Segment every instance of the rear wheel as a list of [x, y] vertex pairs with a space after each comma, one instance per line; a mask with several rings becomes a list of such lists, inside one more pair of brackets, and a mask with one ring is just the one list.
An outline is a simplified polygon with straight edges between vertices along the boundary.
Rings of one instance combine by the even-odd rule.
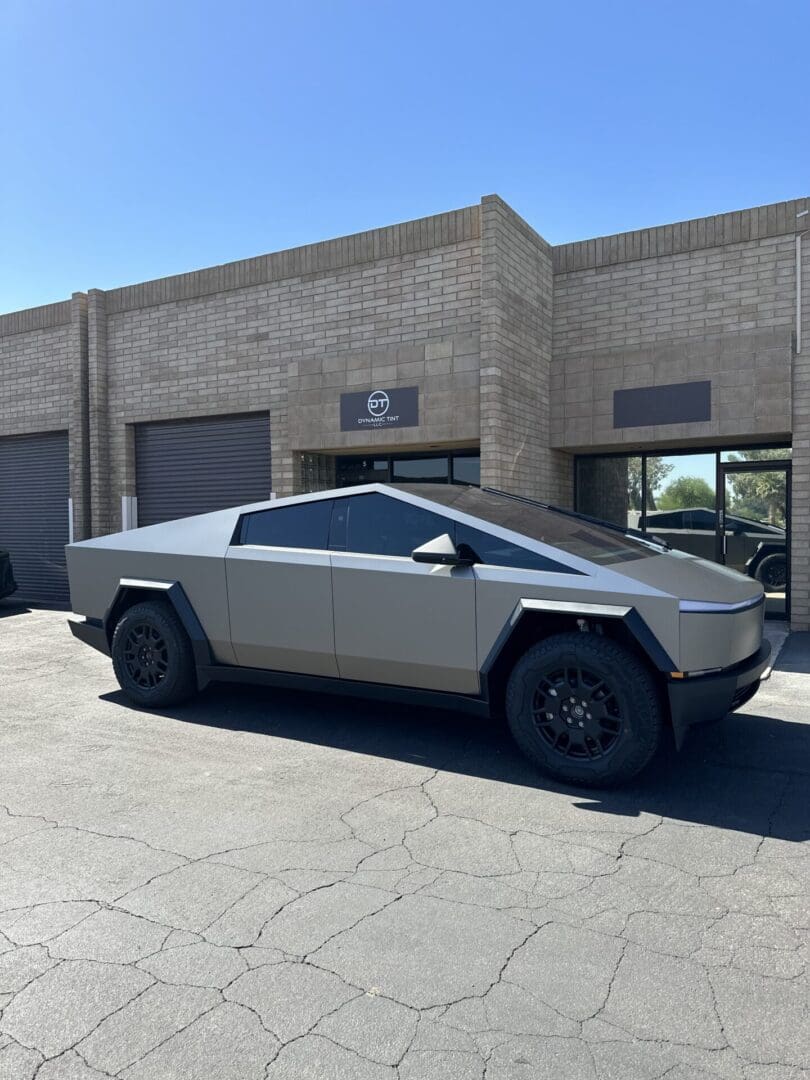
[[135, 703], [143, 706], [158, 708], [176, 704], [188, 699], [196, 692], [196, 673], [191, 643], [174, 609], [165, 600], [140, 602], [126, 610], [118, 622], [114, 632], [111, 651], [114, 670], [120, 686]]
[[787, 580], [787, 568], [786, 555], [776, 553], [767, 556], [761, 560], [756, 569], [755, 576], [762, 584], [767, 593], [784, 591]]
[[650, 671], [635, 655], [612, 640], [594, 634], [577, 632], [555, 635], [531, 647], [514, 667], [507, 686], [506, 709], [510, 729], [521, 750], [546, 773], [565, 782], [593, 786], [616, 786], [629, 780], [648, 765], [663, 741], [663, 718], [659, 695]]

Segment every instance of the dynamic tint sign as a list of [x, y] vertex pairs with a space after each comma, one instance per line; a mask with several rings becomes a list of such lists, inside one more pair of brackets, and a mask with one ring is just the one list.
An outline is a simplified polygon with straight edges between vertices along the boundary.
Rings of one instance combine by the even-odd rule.
[[387, 390], [379, 389], [368, 391], [345, 393], [340, 396], [340, 412], [341, 430], [375, 429], [418, 426], [418, 387], [407, 387]]

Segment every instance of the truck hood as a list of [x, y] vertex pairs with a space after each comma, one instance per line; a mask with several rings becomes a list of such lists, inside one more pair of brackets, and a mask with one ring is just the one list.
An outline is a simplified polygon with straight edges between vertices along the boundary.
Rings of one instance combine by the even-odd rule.
[[760, 597], [763, 592], [762, 586], [755, 580], [734, 570], [685, 553], [674, 550], [652, 557], [621, 563], [621, 573], [639, 582], [682, 599], [733, 604]]

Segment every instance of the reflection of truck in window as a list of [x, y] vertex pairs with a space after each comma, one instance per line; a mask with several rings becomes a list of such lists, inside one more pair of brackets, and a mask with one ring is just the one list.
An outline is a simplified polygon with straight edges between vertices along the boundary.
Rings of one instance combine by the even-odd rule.
[[[768, 592], [782, 592], [787, 581], [786, 538], [785, 528], [731, 514], [725, 514], [726, 543], [726, 564], [760, 581]], [[648, 510], [646, 516], [647, 532], [666, 540], [672, 547], [711, 560], [715, 558], [716, 511], [705, 507], [694, 507], [674, 510]], [[628, 524], [634, 528], [640, 527], [640, 512], [630, 512]]]

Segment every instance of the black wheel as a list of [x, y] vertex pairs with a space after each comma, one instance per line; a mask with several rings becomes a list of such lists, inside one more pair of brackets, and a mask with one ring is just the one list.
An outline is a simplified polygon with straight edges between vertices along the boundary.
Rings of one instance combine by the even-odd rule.
[[593, 786], [614, 786], [625, 782], [643, 770], [657, 752], [663, 738], [663, 717], [658, 692], [650, 671], [635, 655], [612, 640], [595, 634], [577, 632], [555, 635], [531, 647], [517, 663], [507, 685], [506, 710], [510, 731], [521, 749], [543, 772], [569, 783]]
[[172, 606], [164, 600], [142, 602], [126, 610], [117, 624], [114, 632], [111, 650], [114, 670], [120, 686], [137, 705], [157, 708], [177, 704], [191, 697], [196, 691], [196, 673], [191, 643]]
[[756, 568], [755, 576], [762, 584], [766, 592], [784, 592], [787, 581], [787, 563], [785, 554], [774, 553], [763, 558]]

